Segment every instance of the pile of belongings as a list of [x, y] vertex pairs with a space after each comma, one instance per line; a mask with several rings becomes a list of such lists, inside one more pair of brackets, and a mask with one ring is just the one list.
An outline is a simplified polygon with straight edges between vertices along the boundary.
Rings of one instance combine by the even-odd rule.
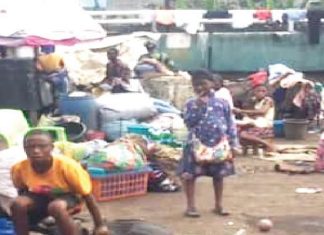
[[321, 89], [322, 85], [305, 78], [303, 73], [294, 70], [283, 64], [270, 64], [267, 70], [262, 70], [258, 72], [251, 74], [248, 78], [251, 87], [253, 87], [264, 84], [268, 84], [271, 88], [269, 90], [275, 102], [276, 112], [276, 119], [279, 120], [286, 118], [292, 118], [314, 120], [315, 117], [320, 114], [321, 106]]
[[94, 171], [98, 168], [102, 169], [104, 173], [117, 172], [128, 171], [133, 170], [140, 169], [146, 165], [146, 157], [140, 146], [136, 143], [125, 140], [122, 140], [107, 144], [109, 143], [102, 140], [94, 140], [87, 142], [79, 143], [65, 142], [56, 142], [55, 147], [62, 153], [67, 156], [69, 156], [82, 163], [86, 165], [89, 171], [94, 170]]

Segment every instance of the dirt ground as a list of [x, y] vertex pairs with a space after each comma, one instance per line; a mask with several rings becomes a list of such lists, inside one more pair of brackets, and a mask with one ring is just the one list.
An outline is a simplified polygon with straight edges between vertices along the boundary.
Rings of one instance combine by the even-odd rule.
[[[183, 218], [185, 203], [183, 192], [173, 193], [148, 193], [147, 195], [101, 203], [100, 207], [102, 211], [109, 220], [116, 219], [143, 219], [166, 227], [178, 235], [235, 235], [240, 229], [244, 229], [247, 235], [263, 234], [256, 228], [256, 222], [261, 218], [270, 218], [274, 223], [274, 228], [266, 234], [273, 235], [317, 235], [324, 234], [324, 202], [323, 198], [324, 192], [313, 194], [296, 194], [295, 189], [299, 187], [324, 187], [323, 175], [319, 174], [291, 175], [274, 171], [274, 162], [262, 160], [255, 157], [241, 157], [236, 160], [237, 174], [226, 179], [224, 195], [224, 207], [232, 214], [228, 217], [220, 217], [212, 214], [211, 210], [213, 206], [213, 194], [211, 180], [207, 178], [200, 178], [197, 182], [196, 194], [197, 206], [202, 216], [197, 219]], [[276, 143], [303, 144], [317, 144], [320, 135], [314, 134], [304, 141], [296, 141], [276, 140]]]

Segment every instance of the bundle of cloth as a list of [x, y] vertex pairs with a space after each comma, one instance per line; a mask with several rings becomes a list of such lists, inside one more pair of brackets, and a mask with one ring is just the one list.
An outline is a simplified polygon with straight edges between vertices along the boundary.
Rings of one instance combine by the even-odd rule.
[[315, 90], [315, 83], [312, 81], [304, 78], [304, 74], [296, 71], [282, 64], [276, 64], [272, 65], [269, 65], [269, 77], [268, 75], [269, 84], [273, 90], [273, 96], [277, 109], [276, 115], [276, 119], [290, 118], [307, 119], [311, 121], [320, 113], [321, 107], [321, 97], [319, 93]]
[[86, 142], [81, 143], [63, 142], [56, 142], [55, 146], [58, 151], [66, 156], [71, 157], [80, 162], [84, 164], [88, 167], [95, 167], [104, 169], [107, 173], [112, 172], [116, 172], [133, 170], [140, 169], [146, 165], [146, 156], [140, 144], [130, 141], [125, 138], [119, 140], [112, 143], [108, 143], [102, 140], [97, 140]]
[[263, 84], [268, 85], [270, 94], [272, 94], [275, 104], [276, 110], [275, 115], [275, 119], [295, 118], [300, 119], [314, 120], [320, 113], [321, 109], [321, 98], [320, 91], [315, 88], [317, 84], [310, 80], [305, 78], [303, 73], [294, 70], [283, 64], [270, 64], [267, 70], [261, 70], [250, 75], [248, 79], [250, 86], [253, 87]]
[[15, 146], [10, 148], [6, 149], [0, 151], [0, 179], [1, 177], [0, 186], [0, 213], [3, 214], [10, 215], [10, 206], [13, 199], [14, 198], [18, 196], [17, 191], [12, 182], [11, 177], [10, 171], [11, 167], [20, 161], [26, 159], [27, 157], [22, 147], [20, 146]]

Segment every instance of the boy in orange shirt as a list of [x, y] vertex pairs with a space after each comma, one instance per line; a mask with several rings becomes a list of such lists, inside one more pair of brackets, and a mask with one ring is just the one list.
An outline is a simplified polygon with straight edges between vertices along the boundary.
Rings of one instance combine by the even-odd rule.
[[83, 198], [87, 207], [93, 218], [95, 227], [94, 234], [99, 235], [108, 235], [109, 233], [107, 228], [104, 224], [97, 204], [91, 193], [92, 187], [90, 178], [87, 172], [83, 169], [81, 165], [72, 159], [66, 157], [52, 156], [53, 145], [53, 141], [51, 136], [48, 132], [40, 130], [33, 130], [26, 134], [24, 138], [24, 148], [28, 158], [14, 165], [11, 170], [12, 178], [13, 183], [20, 193], [20, 195], [14, 201], [11, 208], [13, 221], [17, 235], [28, 235], [29, 227], [29, 223], [35, 223], [47, 216], [53, 216], [62, 235], [77, 235], [77, 230], [71, 217], [68, 211], [80, 204]]

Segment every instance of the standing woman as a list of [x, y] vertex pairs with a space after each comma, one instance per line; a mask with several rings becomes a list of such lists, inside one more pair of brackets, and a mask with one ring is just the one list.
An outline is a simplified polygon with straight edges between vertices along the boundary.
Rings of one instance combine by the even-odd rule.
[[[184, 121], [189, 131], [188, 138], [183, 150], [183, 156], [180, 162], [178, 172], [183, 181], [184, 188], [187, 201], [187, 208], [185, 212], [185, 216], [192, 217], [199, 217], [200, 215], [196, 209], [195, 200], [195, 181], [198, 176], [208, 176], [213, 178], [213, 185], [214, 189], [215, 203], [213, 212], [218, 215], [225, 216], [229, 214], [223, 210], [222, 204], [223, 186], [223, 178], [234, 174], [233, 156], [239, 147], [239, 143], [237, 135], [236, 127], [233, 121], [231, 109], [228, 103], [221, 99], [215, 97], [213, 89], [213, 75], [205, 70], [200, 70], [192, 73], [192, 84], [196, 97], [187, 101], [184, 113]], [[231, 148], [232, 158], [223, 162], [206, 164], [198, 164], [195, 160], [194, 147], [193, 140], [194, 136], [201, 141], [201, 143], [209, 147], [216, 146], [225, 137], [228, 141]]]

